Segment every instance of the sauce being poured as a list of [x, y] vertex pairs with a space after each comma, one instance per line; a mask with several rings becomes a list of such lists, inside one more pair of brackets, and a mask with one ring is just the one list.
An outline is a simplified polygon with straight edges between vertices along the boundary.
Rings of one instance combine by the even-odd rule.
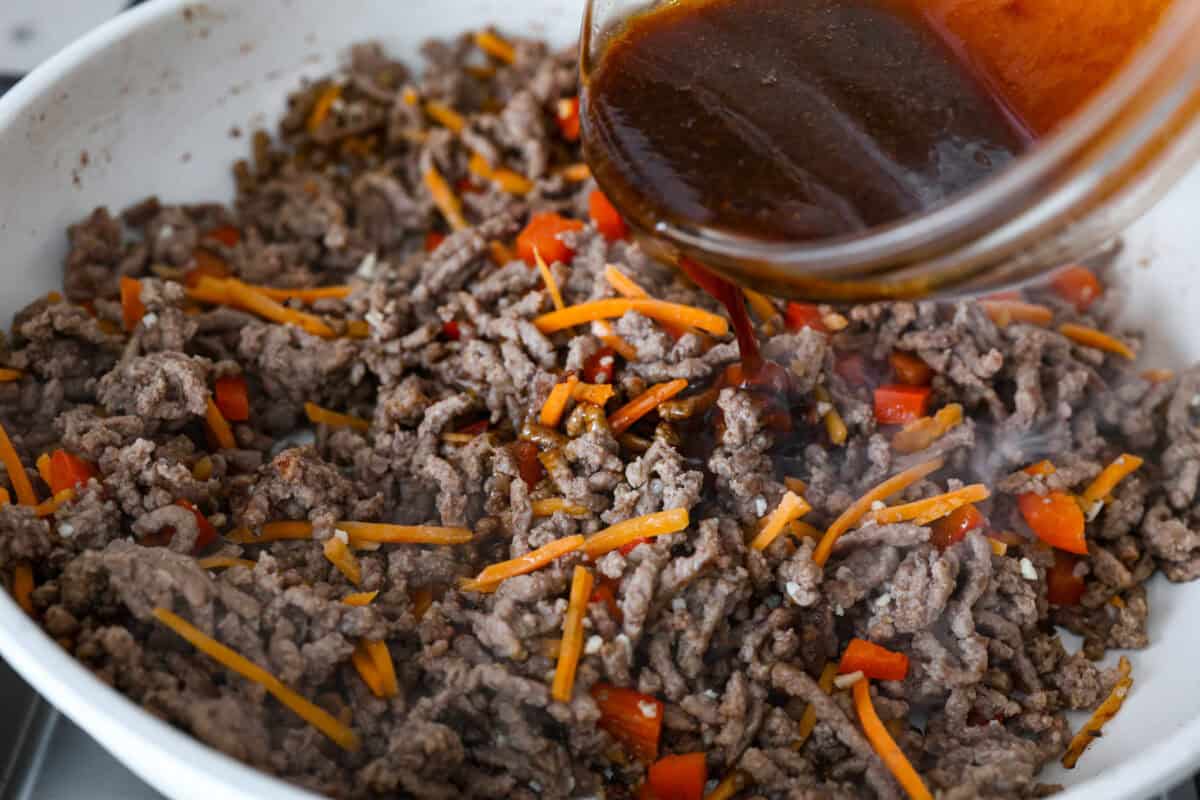
[[608, 33], [585, 89], [583, 122], [588, 159], [601, 186], [622, 212], [645, 231], [662, 220], [778, 241], [810, 240], [860, 231], [919, 213], [980, 181], [1011, 162], [1100, 88], [1156, 23], [1168, 0], [1093, 0], [1084, 11], [1077, 0], [695, 0], [638, 14]]

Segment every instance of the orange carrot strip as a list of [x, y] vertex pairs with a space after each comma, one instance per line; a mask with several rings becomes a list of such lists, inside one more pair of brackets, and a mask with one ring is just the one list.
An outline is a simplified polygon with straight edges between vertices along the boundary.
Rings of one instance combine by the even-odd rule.
[[686, 529], [691, 522], [687, 508], [677, 508], [629, 519], [615, 524], [590, 536], [583, 545], [584, 552], [591, 558], [597, 558], [609, 552], [620, 548], [639, 539], [647, 539], [678, 532]]
[[196, 560], [197, 566], [204, 570], [230, 568], [240, 566], [253, 570], [256, 566], [256, 562], [252, 560], [232, 557], [215, 556]]
[[954, 403], [943, 407], [932, 417], [924, 417], [908, 424], [892, 438], [892, 448], [900, 453], [913, 453], [926, 449], [952, 429], [961, 423], [963, 418], [962, 408], [960, 404]]
[[344, 285], [296, 289], [275, 288], [250, 284], [246, 284], [247, 287], [274, 300], [281, 302], [292, 300], [298, 300], [302, 302], [311, 302], [323, 299], [344, 299], [354, 291], [352, 287]]
[[614, 435], [618, 436], [625, 432], [635, 423], [663, 403], [669, 400], [687, 388], [689, 382], [685, 379], [678, 379], [654, 386], [615, 412], [609, 417], [609, 423]]
[[0, 507], [2, 507], [11, 504], [11, 498], [7, 489], [0, 488]]
[[589, 180], [591, 177], [590, 167], [584, 163], [576, 163], [562, 168], [557, 173], [569, 182], [583, 182]]
[[315, 101], [306, 123], [309, 134], [315, 133], [327, 119], [334, 103], [340, 98], [342, 87], [335, 83], [331, 83], [322, 90]]
[[41, 453], [35, 462], [35, 466], [39, 475], [45, 484], [53, 489], [54, 483], [51, 470], [51, 458], [49, 453]]
[[780, 311], [768, 297], [756, 291], [749, 289], [743, 289], [744, 294], [749, 305], [762, 322], [765, 323], [781, 316]]
[[385, 642], [377, 640], [362, 640], [361, 644], [364, 646], [372, 661], [381, 680], [382, 696], [388, 698], [396, 696], [399, 690], [394, 664], [390, 651]]
[[0, 368], [0, 383], [12, 382], [21, 380], [23, 376], [22, 372], [18, 370], [5, 368]]
[[575, 385], [572, 392], [572, 398], [580, 402], [587, 402], [602, 407], [615, 396], [615, 390], [611, 384], [589, 384], [580, 382]]
[[370, 337], [370, 326], [368, 322], [364, 320], [348, 320], [346, 323], [346, 336], [353, 339], [366, 339]]
[[420, 621], [432, 605], [434, 599], [432, 590], [428, 588], [421, 588], [413, 591], [410, 596], [410, 600], [412, 605], [412, 613], [415, 619]]
[[975, 484], [953, 491], [907, 504], [890, 507], [874, 512], [873, 519], [880, 524], [891, 524], [908, 521], [918, 525], [925, 525], [942, 518], [963, 506], [987, 499], [991, 493], [983, 484]]
[[912, 800], [933, 800], [933, 795], [929, 792], [924, 783], [907, 758], [878, 717], [871, 700], [869, 679], [862, 677], [853, 687], [854, 702], [864, 733], [883, 762]]
[[604, 276], [612, 288], [621, 296], [627, 298], [649, 298], [649, 294], [638, 284], [619, 270], [616, 266], [610, 264], [605, 267]]
[[438, 101], [426, 101], [424, 108], [426, 114], [453, 133], [461, 133], [466, 126], [466, 120], [462, 115], [447, 105]]
[[552, 685], [551, 694], [554, 699], [563, 703], [570, 703], [578, 664], [583, 645], [583, 624], [595, 579], [591, 572], [582, 566], [575, 565], [568, 607], [564, 618], [563, 635]]
[[262, 317], [283, 324], [293, 324], [311, 334], [324, 338], [334, 338], [335, 332], [318, 317], [288, 308], [244, 283], [228, 278], [226, 284], [229, 298], [235, 304]]
[[4, 427], [0, 423], [0, 461], [7, 472], [18, 501], [21, 505], [37, 506], [38, 500], [31, 483]]
[[833, 402], [831, 395], [825, 387], [819, 386], [813, 391], [818, 402], [818, 409], [822, 403], [828, 406], [828, 410], [822, 415], [824, 424], [831, 443], [838, 447], [845, 444], [848, 438], [848, 428]]
[[985, 300], [980, 302], [981, 307], [997, 326], [1005, 327], [1014, 322], [1027, 323], [1047, 328], [1053, 320], [1054, 314], [1053, 310], [1045, 306], [1014, 300]]
[[611, 325], [606, 321], [596, 321], [595, 325], [600, 332], [598, 337], [605, 345], [613, 350], [624, 359], [630, 362], [639, 360], [637, 351], [632, 345], [616, 334]]
[[471, 591], [487, 593], [494, 591], [505, 579], [532, 572], [545, 566], [557, 559], [577, 550], [584, 545], [585, 539], [581, 534], [558, 539], [522, 556], [492, 565], [484, 569], [476, 578], [462, 582], [461, 587], [464, 591]]
[[356, 645], [351, 655], [351, 662], [361, 678], [373, 695], [381, 698], [385, 697], [384, 679], [380, 673], [374, 659], [366, 646], [366, 640], [360, 640]]
[[555, 385], [541, 408], [539, 419], [541, 424], [550, 428], [555, 428], [559, 425], [567, 404], [572, 396], [575, 386], [578, 382], [578, 378], [572, 373], [564, 383], [560, 383]]
[[855, 502], [829, 526], [813, 554], [814, 561], [821, 566], [825, 564], [832, 553], [833, 547], [839, 537], [848, 530], [870, 511], [873, 503], [884, 501], [944, 466], [944, 460], [939, 458], [912, 467], [892, 477], [870, 490]]
[[644, 298], [609, 298], [576, 305], [540, 316], [533, 321], [540, 331], [549, 334], [597, 320], [618, 318], [631, 311], [635, 311], [645, 316], [677, 326], [698, 328], [718, 336], [725, 336], [728, 332], [728, 323], [723, 317], [695, 307]]
[[1085, 490], [1081, 497], [1085, 510], [1108, 497], [1118, 484], [1126, 477], [1138, 469], [1143, 463], [1143, 459], [1129, 454], [1123, 454], [1106, 467], [1101, 473]]
[[491, 31], [478, 31], [474, 36], [474, 41], [477, 46], [486, 53], [508, 64], [514, 63], [516, 59], [515, 47], [510, 43]]
[[1102, 736], [1102, 727], [1116, 715], [1122, 706], [1133, 684], [1131, 665], [1127, 658], [1122, 656], [1119, 661], [1120, 677], [1109, 695], [1096, 709], [1091, 717], [1072, 739], [1062, 759], [1063, 766], [1072, 769], [1091, 743]]
[[704, 800], [731, 800], [750, 784], [750, 777], [745, 773], [739, 770], [735, 770], [727, 775], [712, 791], [704, 796]]
[[250, 681], [259, 684], [278, 700], [341, 747], [352, 752], [359, 748], [359, 739], [349, 728], [323, 709], [315, 705], [288, 688], [273, 675], [231, 649], [213, 639], [169, 610], [160, 607], [153, 610], [153, 616], [204, 654]]
[[327, 560], [337, 568], [354, 586], [360, 585], [362, 576], [361, 565], [350, 549], [348, 542], [343, 540], [340, 536], [334, 535], [324, 542], [323, 552]]
[[[804, 745], [815, 727], [817, 720], [816, 710], [813, 704], [808, 704], [802, 716], [798, 728], [796, 741], [791, 745], [793, 750], [799, 751]], [[837, 662], [826, 662], [818, 681], [818, 686], [827, 695], [832, 691], [838, 672]]]
[[229, 423], [224, 418], [211, 396], [206, 399], [206, 423], [220, 449], [226, 450], [231, 449], [236, 449], [237, 443]]
[[811, 511], [811, 507], [803, 498], [788, 490], [784, 495], [779, 504], [766, 519], [763, 526], [758, 534], [751, 543], [751, 547], [760, 551], [765, 550], [785, 529], [790, 523]]
[[534, 250], [534, 254], [537, 266], [554, 305], [558, 311], [562, 311], [565, 307], [560, 289], [551, 271], [540, 253], [539, 249], [535, 245]]
[[1059, 326], [1058, 330], [1062, 335], [1083, 346], [1116, 354], [1128, 360], [1136, 360], [1136, 354], [1129, 346], [1112, 336], [1096, 329], [1072, 323], [1065, 323]]
[[50, 498], [35, 506], [34, 513], [36, 517], [41, 518], [52, 516], [61, 506], [75, 498], [76, 494], [74, 488], [67, 488], [57, 493]]
[[35, 614], [31, 596], [34, 588], [34, 579], [31, 565], [23, 561], [14, 568], [12, 590], [14, 598], [20, 607], [29, 615]]
[[379, 594], [378, 590], [368, 592], [351, 593], [345, 596], [342, 600], [343, 604], [356, 607], [362, 607], [369, 606]]
[[304, 407], [308, 419], [314, 424], [319, 424], [334, 428], [349, 428], [362, 432], [366, 432], [371, 428], [368, 420], [322, 408], [310, 402], [305, 402]]
[[547, 517], [557, 513], [564, 513], [570, 516], [585, 516], [590, 512], [585, 507], [571, 503], [564, 498], [557, 497], [536, 500], [531, 503], [533, 515], [537, 517]]
[[431, 168], [423, 175], [423, 180], [435, 204], [453, 230], [463, 230], [469, 226], [463, 214], [461, 201], [454, 193], [445, 179], [436, 168]]
[[353, 544], [367, 543], [447, 545], [469, 543], [474, 536], [469, 529], [452, 527], [392, 525], [393, 524], [340, 521], [335, 524], [337, 529], [345, 531], [350, 537]]

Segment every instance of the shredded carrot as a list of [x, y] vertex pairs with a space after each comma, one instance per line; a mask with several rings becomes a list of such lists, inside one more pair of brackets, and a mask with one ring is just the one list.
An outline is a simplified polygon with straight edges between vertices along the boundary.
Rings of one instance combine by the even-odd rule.
[[375, 599], [379, 595], [379, 590], [368, 592], [361, 592], [348, 594], [342, 600], [343, 604], [356, 607], [362, 607], [369, 606]]
[[340, 285], [313, 288], [293, 289], [277, 288], [246, 284], [247, 287], [276, 301], [283, 302], [290, 300], [296, 300], [307, 303], [323, 299], [343, 299], [349, 296], [353, 291], [352, 286]]
[[564, 513], [570, 516], [586, 516], [589, 512], [586, 507], [571, 503], [564, 498], [557, 497], [536, 500], [531, 503], [533, 516], [538, 517], [547, 517], [557, 513]]
[[954, 491], [906, 504], [882, 509], [873, 513], [873, 519], [880, 524], [891, 524], [908, 521], [918, 525], [926, 525], [946, 516], [962, 506], [987, 499], [991, 494], [985, 485], [975, 484]]
[[510, 194], [521, 196], [528, 194], [535, 188], [533, 181], [512, 170], [504, 168], [493, 168], [482, 154], [474, 153], [468, 163], [468, 168], [471, 173], [484, 180], [493, 182], [503, 191]]
[[579, 382], [574, 387], [572, 391], [572, 398], [579, 402], [590, 403], [602, 407], [615, 396], [615, 390], [611, 384], [591, 384]]
[[22, 505], [33, 506], [37, 505], [38, 500], [31, 483], [4, 427], [0, 423], [0, 461], [7, 472], [18, 501]]
[[1173, 380], [1175, 376], [1175, 371], [1168, 369], [1155, 368], [1144, 371], [1141, 377], [1145, 380], [1152, 383], [1164, 383]]
[[779, 310], [768, 297], [756, 291], [749, 289], [743, 289], [743, 292], [751, 308], [759, 318], [761, 322], [766, 323], [781, 316]]
[[412, 592], [410, 599], [412, 606], [412, 613], [415, 619], [420, 621], [432, 605], [434, 599], [432, 590], [428, 588], [420, 588]]
[[[812, 704], [808, 704], [801, 718], [797, 732], [797, 739], [792, 745], [792, 749], [798, 751], [802, 749], [815, 727], [817, 721], [816, 710]], [[818, 681], [819, 688], [827, 695], [832, 691], [835, 680], [838, 674], [838, 666], [836, 662], [829, 661], [824, 667]]]
[[877, 715], [870, 694], [870, 681], [864, 677], [853, 685], [853, 700], [865, 735], [883, 762], [912, 800], [933, 800], [933, 796]]
[[160, 607], [153, 610], [153, 616], [204, 654], [250, 681], [259, 684], [278, 700], [341, 747], [352, 752], [359, 748], [359, 739], [349, 728], [323, 709], [305, 699], [287, 687], [273, 675], [231, 649], [213, 639], [169, 610]]
[[562, 168], [558, 173], [566, 180], [570, 182], [583, 182], [589, 180], [591, 177], [590, 167], [585, 163], [576, 163]]
[[406, 86], [403, 90], [401, 96], [403, 102], [410, 107], [415, 107], [419, 102], [419, 95], [413, 86]]
[[226, 279], [227, 290], [233, 303], [262, 317], [283, 324], [293, 324], [311, 334], [324, 338], [334, 338], [335, 332], [318, 317], [288, 308], [244, 283], [233, 279]]
[[574, 569], [569, 602], [564, 619], [562, 643], [559, 649], [558, 659], [552, 685], [551, 694], [554, 699], [563, 703], [569, 703], [571, 699], [577, 668], [583, 645], [584, 632], [583, 626], [594, 583], [592, 572], [577, 564]]
[[1086, 511], [1097, 503], [1105, 500], [1123, 479], [1134, 472], [1144, 463], [1142, 458], [1128, 454], [1123, 454], [1106, 467], [1101, 473], [1085, 490], [1081, 497], [1082, 503]]
[[370, 324], [364, 320], [348, 320], [346, 323], [346, 336], [353, 339], [365, 339], [369, 338], [371, 333]]
[[638, 284], [613, 265], [609, 264], [605, 266], [604, 276], [609, 284], [622, 298], [649, 298], [649, 294]]
[[11, 498], [7, 489], [0, 488], [0, 507], [2, 507], [11, 504]]
[[765, 550], [785, 529], [792, 521], [796, 520], [811, 511], [811, 507], [803, 498], [791, 491], [787, 491], [778, 505], [766, 519], [760, 531], [751, 543], [751, 547], [760, 551]]
[[20, 607], [29, 615], [35, 614], [31, 596], [34, 588], [34, 579], [31, 565], [23, 561], [14, 568], [12, 590], [14, 598]]
[[800, 520], [795, 520], [788, 524], [787, 529], [790, 534], [799, 540], [810, 539], [815, 543], [819, 541], [822, 535], [821, 531], [811, 524]]
[[385, 642], [377, 640], [369, 640], [365, 639], [360, 641], [360, 645], [364, 647], [375, 667], [377, 673], [381, 679], [382, 697], [388, 698], [396, 696], [399, 691], [398, 682], [391, 654]]
[[477, 46], [486, 53], [508, 64], [514, 63], [516, 58], [516, 52], [513, 45], [492, 31], [478, 31], [474, 36], [474, 41]]
[[547, 334], [564, 330], [596, 320], [618, 318], [629, 312], [634, 311], [659, 321], [683, 327], [695, 327], [721, 337], [728, 333], [728, 323], [723, 317], [695, 307], [644, 298], [610, 298], [576, 305], [540, 316], [533, 321], [540, 331]]
[[424, 108], [427, 115], [452, 132], [457, 134], [462, 132], [466, 125], [466, 119], [456, 111], [443, 103], [431, 100], [426, 102]]
[[803, 495], [807, 490], [807, 486], [806, 482], [798, 478], [790, 477], [785, 477], [783, 480], [784, 485], [791, 491], [795, 492], [796, 494]]
[[47, 486], [53, 487], [53, 483], [51, 471], [51, 456], [47, 453], [41, 453], [35, 462], [35, 466], [40, 477]]
[[606, 347], [610, 348], [628, 362], [638, 361], [637, 349], [615, 333], [611, 325], [607, 321], [601, 320], [594, 323], [599, 333], [598, 337]]
[[36, 517], [41, 518], [52, 516], [61, 506], [74, 499], [76, 495], [74, 488], [66, 488], [34, 507], [34, 513]]
[[519, 557], [495, 564], [486, 568], [475, 578], [461, 582], [461, 588], [465, 591], [491, 593], [506, 579], [535, 571], [549, 564], [555, 560], [579, 549], [584, 545], [585, 539], [581, 534], [555, 540], [544, 546]]
[[0, 383], [12, 382], [20, 380], [23, 376], [22, 372], [18, 370], [5, 368], [0, 368]]
[[361, 678], [373, 695], [381, 698], [385, 696], [384, 681], [373, 658], [365, 646], [365, 640], [359, 640], [351, 654], [351, 662]]
[[981, 307], [997, 326], [1006, 327], [1014, 322], [1027, 323], [1047, 328], [1053, 320], [1054, 314], [1053, 310], [1045, 306], [1014, 300], [985, 300], [980, 302]]
[[1127, 658], [1122, 655], [1118, 668], [1121, 676], [1108, 696], [1096, 709], [1093, 714], [1071, 741], [1061, 763], [1068, 769], [1072, 769], [1091, 743], [1102, 735], [1102, 727], [1116, 715], [1122, 706], [1133, 684], [1131, 665]]
[[825, 387], [820, 386], [813, 390], [819, 404], [824, 404], [829, 407], [822, 416], [826, 430], [832, 444], [836, 446], [841, 446], [845, 444], [848, 438], [848, 428], [833, 402], [831, 396]]
[[345, 531], [350, 537], [353, 544], [367, 543], [444, 545], [463, 544], [472, 541], [473, 535], [469, 529], [453, 527], [396, 525], [391, 524], [344, 521], [340, 521], [335, 524], [337, 529]]
[[518, 259], [514, 252], [500, 241], [493, 241], [488, 244], [490, 258], [498, 266], [504, 266]]
[[206, 422], [219, 448], [225, 450], [236, 449], [237, 443], [229, 423], [222, 414], [210, 395], [206, 401]]
[[628, 430], [633, 425], [660, 405], [674, 397], [687, 388], [689, 382], [685, 379], [677, 379], [666, 383], [655, 385], [633, 400], [613, 413], [609, 418], [609, 423], [614, 435], [619, 436]]
[[241, 566], [251, 569], [256, 568], [256, 562], [252, 560], [232, 557], [216, 556], [196, 560], [197, 566], [204, 570], [229, 568]]
[[534, 252], [536, 263], [548, 291], [555, 307], [558, 311], [562, 311], [565, 307], [560, 289], [550, 269], [542, 257], [537, 247], [535, 245]]
[[749, 785], [750, 779], [747, 774], [739, 770], [735, 770], [727, 775], [711, 792], [704, 796], [704, 800], [730, 800]]
[[317, 406], [310, 402], [305, 402], [304, 407], [308, 419], [314, 424], [318, 424], [333, 428], [349, 428], [362, 432], [367, 432], [370, 428], [370, 421], [355, 416], [339, 413]]
[[648, 539], [685, 530], [691, 522], [687, 508], [677, 508], [629, 519], [615, 524], [590, 536], [583, 545], [584, 552], [591, 558], [596, 558], [640, 539]]
[[952, 429], [961, 423], [963, 418], [962, 405], [955, 403], [943, 407], [932, 417], [924, 417], [906, 425], [893, 437], [892, 444], [893, 449], [900, 453], [914, 453], [926, 449]]
[[1115, 595], [1109, 599], [1109, 604], [1116, 608], [1120, 609], [1124, 609], [1126, 605], [1125, 601], [1119, 595]]
[[1065, 323], [1059, 326], [1058, 330], [1062, 335], [1083, 346], [1116, 354], [1130, 360], [1136, 360], [1136, 354], [1129, 346], [1110, 335], [1096, 329], [1072, 323]]
[[341, 96], [342, 87], [334, 82], [324, 88], [318, 96], [308, 117], [306, 125], [309, 134], [315, 133], [327, 119], [334, 104]]
[[578, 379], [575, 375], [571, 373], [568, 377], [566, 382], [556, 384], [551, 391], [540, 411], [539, 420], [542, 425], [551, 428], [556, 428], [560, 422]]
[[1007, 553], [1008, 549], [1008, 545], [1004, 542], [996, 540], [997, 539], [988, 538], [988, 542], [992, 550], [993, 554], [1000, 557], [1004, 557]]
[[362, 575], [361, 565], [350, 549], [348, 542], [343, 540], [340, 536], [334, 535], [324, 542], [323, 551], [326, 559], [336, 567], [350, 582], [356, 586], [360, 584]]
[[813, 554], [814, 561], [822, 567], [826, 563], [838, 538], [856, 524], [864, 515], [868, 513], [875, 502], [882, 502], [936, 471], [944, 465], [944, 459], [938, 458], [910, 468], [892, 477], [870, 490], [855, 502], [829, 526]]
[[453, 230], [463, 230], [469, 226], [463, 214], [461, 201], [454, 193], [445, 179], [436, 168], [430, 168], [423, 176], [424, 183], [430, 193], [434, 203]]

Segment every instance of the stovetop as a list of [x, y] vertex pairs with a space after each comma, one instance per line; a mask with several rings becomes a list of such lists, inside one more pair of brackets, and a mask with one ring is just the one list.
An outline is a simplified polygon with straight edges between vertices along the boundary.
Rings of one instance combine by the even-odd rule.
[[[0, 725], [0, 800], [163, 800], [162, 795], [151, 789], [80, 729], [49, 705], [0, 659], [0, 707], [10, 722]], [[0, 0], [0, 94], [20, 79], [21, 75], [74, 39], [140, 0]], [[1200, 800], [1195, 779], [1162, 796], [1162, 800]]]

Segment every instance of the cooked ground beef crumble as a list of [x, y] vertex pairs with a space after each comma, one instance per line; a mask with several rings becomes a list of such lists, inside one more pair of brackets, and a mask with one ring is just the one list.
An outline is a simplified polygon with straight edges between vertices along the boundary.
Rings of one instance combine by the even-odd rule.
[[[141, 706], [236, 759], [336, 798], [633, 797], [647, 769], [603, 728], [594, 686], [624, 686], [662, 701], [661, 754], [704, 752], [711, 779], [743, 772], [746, 797], [900, 796], [900, 788], [861, 732], [848, 692], [823, 692], [815, 679], [857, 636], [908, 656], [905, 680], [872, 682], [875, 707], [931, 790], [943, 798], [1043, 796], [1039, 769], [1062, 754], [1071, 735], [1065, 711], [1095, 708], [1115, 683], [1116, 672], [1096, 665], [1108, 650], [1147, 646], [1145, 582], [1160, 570], [1172, 582], [1200, 576], [1200, 440], [1194, 418], [1200, 370], [1144, 377], [1119, 356], [1077, 344], [1057, 330], [1066, 321], [1112, 331], [1117, 299], [1109, 292], [1082, 312], [1049, 288], [1025, 290], [1023, 299], [1052, 309], [1054, 324], [997, 323], [981, 304], [897, 303], [822, 310], [825, 321], [792, 331], [778, 319], [762, 325], [763, 352], [791, 373], [790, 431], [783, 432], [754, 393], [717, 384], [739, 353], [732, 339], [675, 331], [631, 311], [605, 332], [587, 325], [547, 336], [532, 321], [554, 307], [540, 271], [503, 252], [536, 211], [587, 221], [593, 184], [574, 170], [582, 155], [556, 124], [560, 102], [577, 96], [575, 54], [516, 39], [513, 63], [484, 58], [469, 37], [426, 45], [427, 70], [418, 76], [371, 44], [354, 47], [342, 74], [297, 91], [275, 137], [256, 134], [252, 161], [237, 164], [234, 206], [142, 203], [115, 216], [103, 207], [70, 229], [63, 298], [40, 299], [18, 314], [0, 362], [23, 377], [0, 385], [0, 416], [41, 499], [50, 496], [34, 462], [58, 448], [94, 465], [95, 475], [45, 518], [16, 503], [0, 507], [0, 574], [33, 566], [32, 612], [64, 648]], [[909, 502], [982, 481], [993, 493], [979, 508], [988, 523], [945, 547], [925, 524], [866, 524], [842, 536], [823, 570], [813, 561], [814, 541], [788, 533], [760, 552], [746, 544], [796, 478], [812, 511], [803, 519], [821, 531], [873, 485], [936, 456], [946, 465], [890, 501]], [[483, 594], [458, 588], [487, 565], [640, 515], [683, 508], [689, 527], [589, 563], [613, 601], [590, 603], [572, 701], [551, 698], [552, 642], [561, 636], [577, 551]], [[633, 359], [609, 354], [615, 409], [659, 381], [689, 380], [686, 398], [712, 393], [711, 409], [684, 420], [651, 414], [620, 437], [587, 407], [570, 408], [559, 431], [537, 428], [538, 410], [565, 373], [586, 371], [614, 333], [637, 352]], [[1050, 605], [1046, 593], [1056, 554], [1034, 537], [1017, 506], [1022, 494], [1081, 490], [1124, 451], [1147, 460], [1088, 514], [1088, 552], [1073, 569], [1087, 587], [1076, 604]], [[609, 240], [590, 222], [559, 237], [575, 255], [548, 265], [568, 306], [615, 295], [604, 270], [615, 264], [656, 298], [716, 311], [715, 303], [672, 269], [648, 259], [631, 239]], [[898, 453], [871, 403], [895, 350], [917, 355], [932, 371], [932, 409], [961, 403], [964, 420], [920, 452]], [[288, 288], [349, 284], [351, 294], [285, 306], [319, 316], [337, 335], [326, 338], [240, 310], [195, 303], [181, 285], [203, 262], [251, 284]], [[154, 608], [168, 608], [353, 727], [363, 746], [348, 753], [249, 682], [192, 648], [153, 619]], [[362, 573], [356, 586], [325, 555], [340, 520], [469, 527], [475, 538], [463, 546], [389, 544], [355, 553]], [[250, 419], [233, 423], [233, 448], [217, 448], [204, 424], [215, 382], [240, 375], [249, 387]], [[381, 699], [361, 679], [352, 658], [360, 640], [386, 642], [400, 691]], [[192, 507], [222, 534], [286, 520], [311, 521], [312, 540], [238, 544], [226, 536], [210, 543]], [[468, 226], [449, 231], [425, 179], [434, 168], [458, 194]], [[530, 192], [511, 194], [469, 168], [473, 153], [532, 181]], [[129, 333], [122, 329], [121, 277], [137, 279], [143, 314]], [[370, 426], [310, 425], [306, 402], [368, 421]], [[531, 486], [518, 442], [535, 442], [549, 467]], [[457, 135], [425, 113], [432, 100], [465, 118]], [[196, 559], [201, 555], [251, 559], [252, 565], [206, 570]], [[832, 408], [848, 428], [844, 444], [835, 445], [822, 419]], [[534, 504], [551, 497], [579, 507], [540, 517]], [[1057, 627], [1083, 635], [1082, 651], [1067, 653]], [[811, 703], [817, 724], [797, 748], [801, 719]], [[367, 606], [342, 602], [352, 592], [379, 592]], [[1032, 476], [1023, 469], [1048, 458], [1055, 472]]]

